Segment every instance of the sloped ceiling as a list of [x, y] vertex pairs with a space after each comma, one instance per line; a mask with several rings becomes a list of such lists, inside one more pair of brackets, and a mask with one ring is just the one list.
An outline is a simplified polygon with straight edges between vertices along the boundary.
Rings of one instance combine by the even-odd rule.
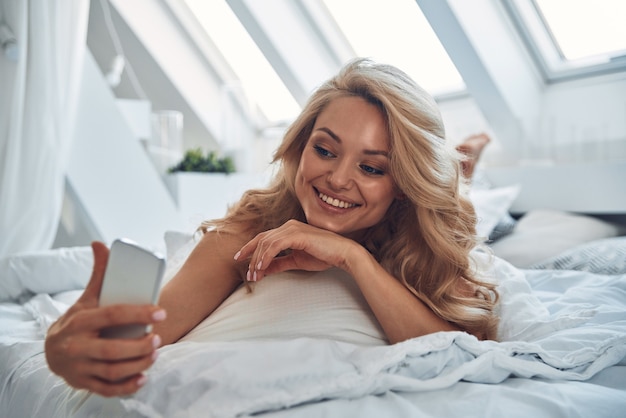
[[[205, 149], [217, 149], [217, 144], [214, 134], [198, 115], [197, 111], [190, 106], [190, 102], [186, 99], [143, 44], [121, 16], [115, 7], [109, 7], [113, 24], [123, 46], [126, 58], [134, 71], [154, 110], [178, 110], [184, 113], [184, 128], [185, 148], [201, 147]], [[101, 70], [104, 74], [110, 69], [111, 63], [116, 54], [111, 34], [105, 23], [105, 17], [102, 5], [100, 0], [91, 0], [87, 45]], [[138, 99], [143, 99], [133, 86], [126, 71], [118, 87], [113, 90], [117, 98]]]
[[[626, 134], [622, 111], [626, 94], [626, 77], [624, 73], [552, 85], [543, 80], [500, 0], [416, 0], [433, 27], [466, 83], [469, 95], [445, 101], [442, 107], [447, 130], [455, 135], [457, 140], [478, 130], [487, 130], [495, 140], [489, 152], [496, 150], [502, 154], [490, 160], [502, 164], [515, 164], [542, 147], [565, 148], [576, 136], [575, 141], [624, 141]], [[234, 76], [217, 50], [209, 57], [191, 34], [194, 19], [181, 19], [186, 5], [180, 0], [110, 0], [112, 17], [130, 62], [155, 109], [179, 109], [185, 114], [185, 147], [217, 148], [220, 144], [220, 122], [223, 118], [220, 88]], [[324, 15], [317, 0], [263, 0], [262, 5], [256, 0], [226, 0], [291, 92], [302, 103], [306, 91], [325, 79], [351, 52], [341, 37], [324, 27]], [[92, 0], [88, 45], [100, 67], [105, 72], [115, 54], [110, 35], [104, 23], [101, 0]], [[136, 98], [137, 94], [125, 75], [115, 92], [118, 97]], [[570, 99], [590, 92], [601, 106], [582, 100]], [[155, 33], [162, 35], [166, 30], [168, 35], [163, 42], [155, 41]], [[305, 44], [293, 40], [309, 39]], [[253, 129], [256, 121], [247, 121]]]

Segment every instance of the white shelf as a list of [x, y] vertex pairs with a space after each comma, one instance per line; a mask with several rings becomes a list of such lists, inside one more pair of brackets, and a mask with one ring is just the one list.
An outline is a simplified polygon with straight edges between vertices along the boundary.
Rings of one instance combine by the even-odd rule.
[[566, 164], [529, 164], [512, 167], [493, 167], [484, 169], [486, 176], [493, 186], [500, 187], [515, 184], [521, 184], [521, 192], [511, 208], [511, 213], [524, 213], [533, 209], [555, 209], [574, 212], [592, 214], [626, 214], [626, 161], [611, 162], [578, 163]]

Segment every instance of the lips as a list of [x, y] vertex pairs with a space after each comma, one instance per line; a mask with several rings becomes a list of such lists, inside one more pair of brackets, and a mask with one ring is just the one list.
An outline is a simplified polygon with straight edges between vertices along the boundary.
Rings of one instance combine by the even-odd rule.
[[318, 192], [318, 197], [327, 204], [334, 207], [338, 208], [347, 209], [358, 206], [357, 204], [340, 200], [336, 198], [331, 197], [321, 192]]

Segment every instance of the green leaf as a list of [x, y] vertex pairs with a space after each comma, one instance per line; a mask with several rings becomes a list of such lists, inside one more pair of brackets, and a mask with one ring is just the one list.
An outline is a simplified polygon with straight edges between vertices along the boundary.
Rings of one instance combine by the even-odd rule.
[[217, 154], [213, 151], [211, 151], [205, 156], [200, 148], [187, 150], [181, 161], [167, 171], [171, 173], [178, 172], [208, 172], [231, 173], [236, 171], [233, 160], [229, 157], [219, 158]]

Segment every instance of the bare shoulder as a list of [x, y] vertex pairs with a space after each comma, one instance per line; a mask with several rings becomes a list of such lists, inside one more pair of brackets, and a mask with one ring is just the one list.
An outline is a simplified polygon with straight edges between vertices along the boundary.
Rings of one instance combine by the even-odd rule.
[[234, 256], [241, 248], [245, 244], [253, 237], [242, 229], [239, 231], [231, 231], [227, 232], [216, 230], [211, 230], [204, 233], [195, 248], [190, 255], [186, 263], [187, 269], [194, 269], [194, 266], [205, 269], [208, 265], [213, 270], [218, 269], [224, 271], [226, 269], [237, 273], [237, 279], [241, 279], [245, 273], [245, 270], [241, 271], [240, 263], [235, 262]]
[[235, 229], [230, 229], [229, 231], [211, 230], [204, 232], [197, 246], [201, 252], [208, 251], [214, 252], [220, 256], [233, 260], [236, 253], [238, 251], [249, 241], [253, 238], [253, 235], [242, 227]]

